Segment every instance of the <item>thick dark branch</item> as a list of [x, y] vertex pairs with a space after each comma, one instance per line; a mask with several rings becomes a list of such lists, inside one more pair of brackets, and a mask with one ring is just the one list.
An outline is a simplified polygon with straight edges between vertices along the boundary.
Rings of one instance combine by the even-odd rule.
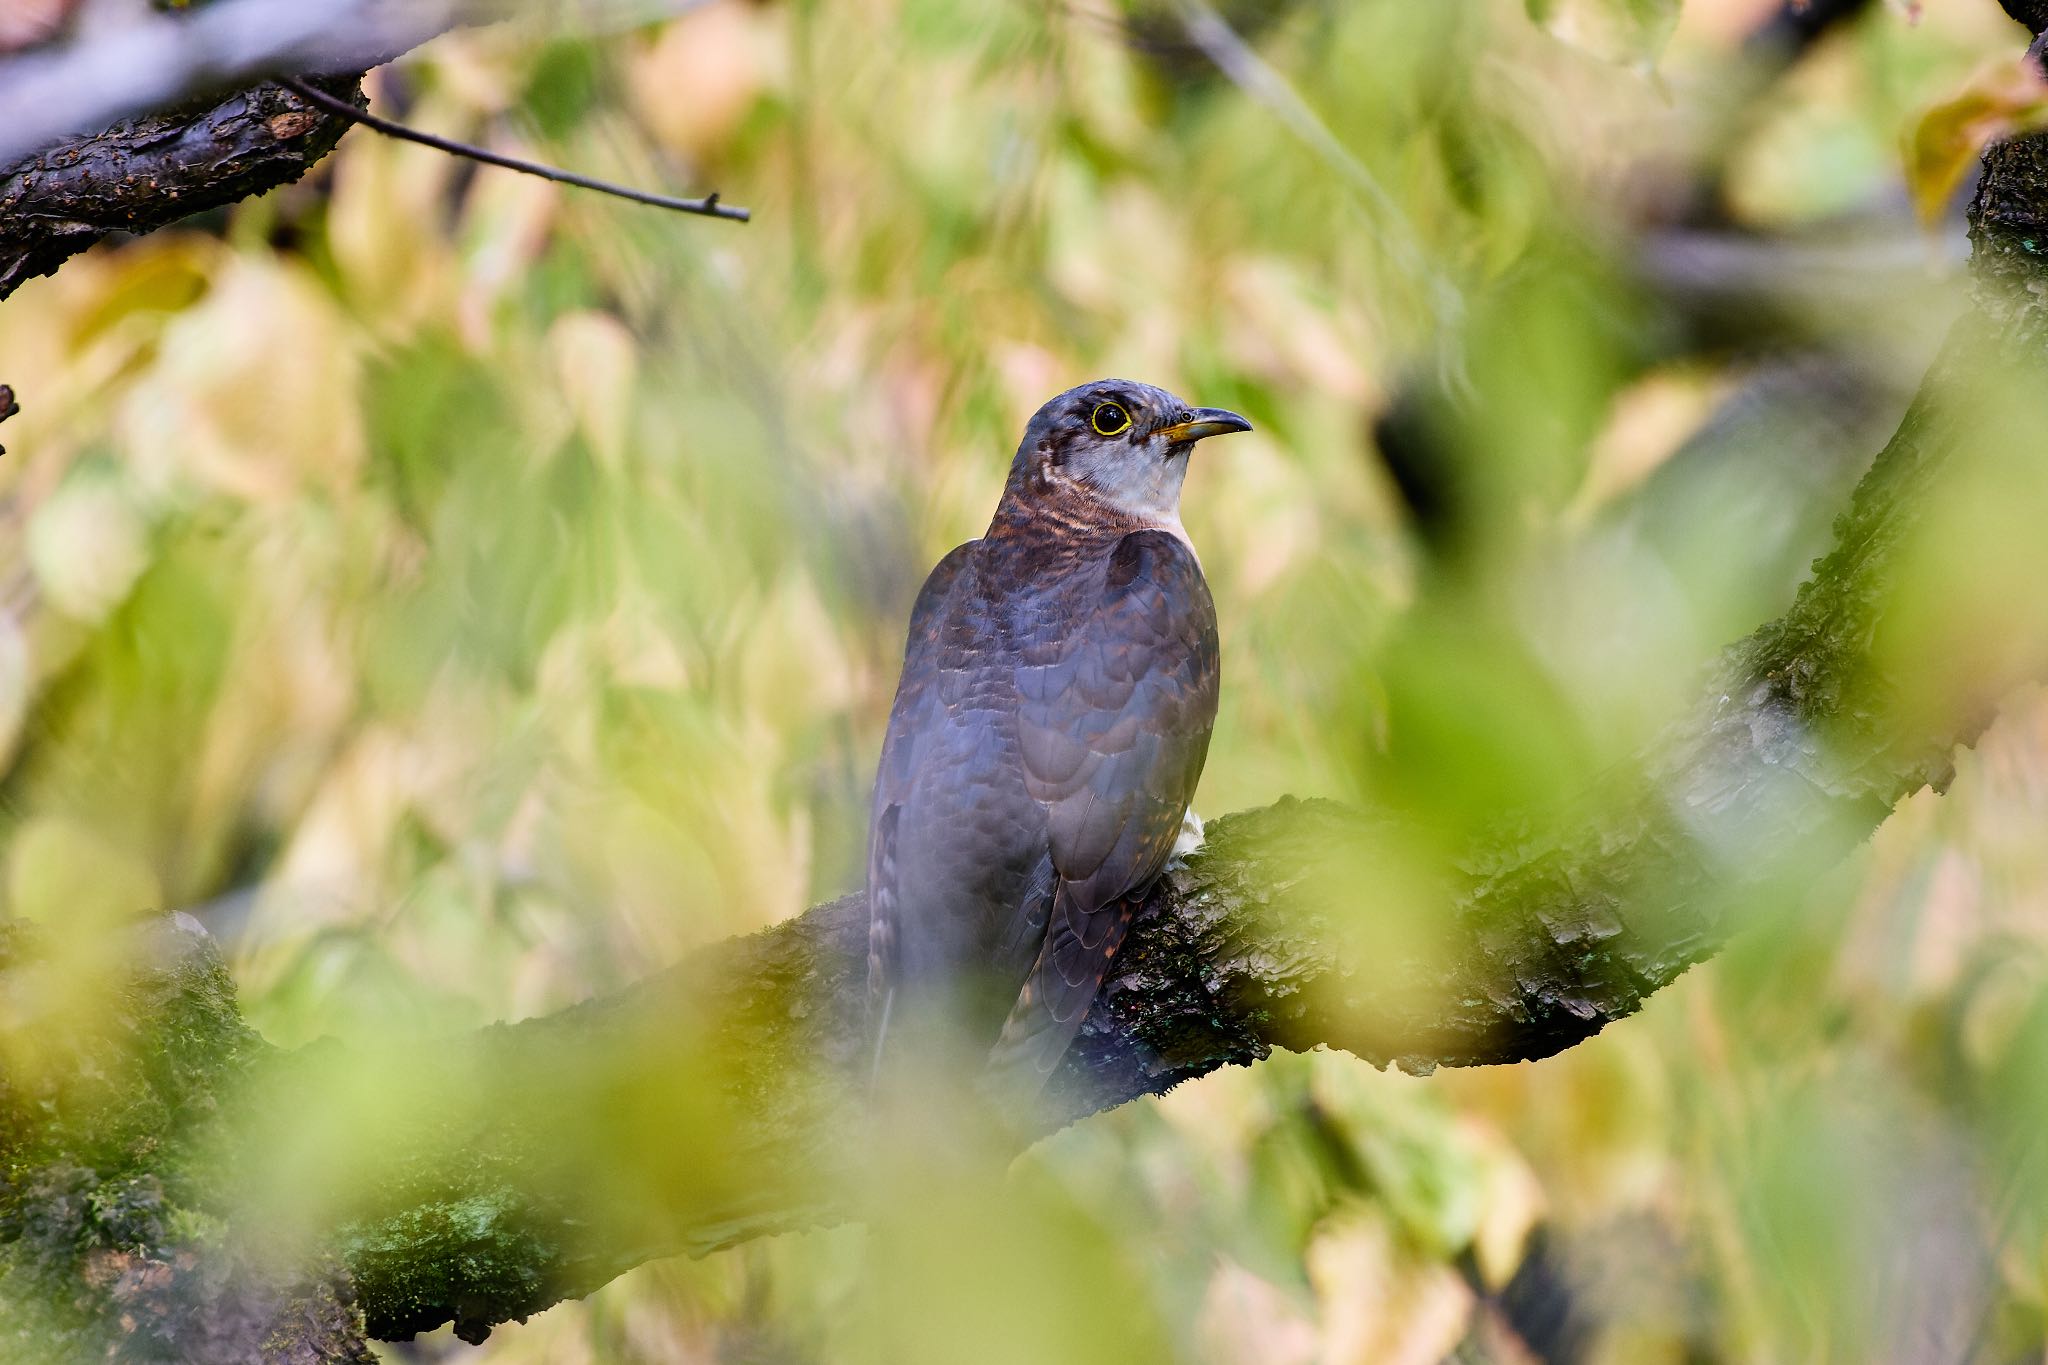
[[58, 47], [37, 49], [0, 62], [0, 166], [54, 151], [79, 136], [124, 120], [216, 100], [281, 73], [328, 75], [365, 71], [460, 23], [488, 19], [509, 9], [509, 0], [212, 0], [202, 5], [135, 19]]
[[360, 101], [360, 74], [460, 21], [494, 12], [481, 0], [461, 6], [441, 0], [217, 0], [193, 12], [156, 16], [57, 48], [37, 50], [0, 62], [0, 299], [113, 232], [141, 233], [291, 182], [334, 147], [348, 123], [263, 79], [280, 74], [313, 75], [322, 89]]
[[679, 211], [743, 220], [747, 211], [703, 200], [654, 195], [389, 125], [362, 112], [361, 73], [458, 23], [478, 22], [518, 11], [518, 0], [217, 0], [194, 13], [152, 19], [107, 36], [0, 62], [0, 299], [114, 232], [137, 234], [291, 183], [331, 150], [353, 121], [464, 155]]
[[[98, 134], [67, 141], [0, 172], [0, 299], [114, 232], [144, 233], [204, 210], [225, 205], [294, 181], [333, 148], [350, 123], [276, 84], [262, 84], [196, 108], [185, 108], [124, 121]], [[360, 77], [327, 79], [333, 98], [361, 102]]]

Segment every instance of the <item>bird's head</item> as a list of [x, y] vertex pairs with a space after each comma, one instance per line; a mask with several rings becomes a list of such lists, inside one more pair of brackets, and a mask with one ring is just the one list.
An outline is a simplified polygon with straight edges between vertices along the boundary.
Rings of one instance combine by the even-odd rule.
[[1252, 429], [1246, 418], [1219, 408], [1195, 408], [1162, 388], [1108, 378], [1075, 387], [1046, 402], [1030, 420], [1011, 467], [1011, 488], [1053, 494], [1080, 492], [1119, 513], [1145, 521], [1177, 521], [1181, 486], [1193, 446], [1206, 437]]

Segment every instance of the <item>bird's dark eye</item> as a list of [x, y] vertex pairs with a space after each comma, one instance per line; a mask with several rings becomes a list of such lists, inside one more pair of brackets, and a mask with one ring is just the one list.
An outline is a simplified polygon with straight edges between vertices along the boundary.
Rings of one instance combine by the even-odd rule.
[[1126, 409], [1117, 402], [1105, 402], [1096, 406], [1090, 418], [1092, 428], [1097, 434], [1107, 437], [1119, 434], [1129, 429], [1133, 422]]

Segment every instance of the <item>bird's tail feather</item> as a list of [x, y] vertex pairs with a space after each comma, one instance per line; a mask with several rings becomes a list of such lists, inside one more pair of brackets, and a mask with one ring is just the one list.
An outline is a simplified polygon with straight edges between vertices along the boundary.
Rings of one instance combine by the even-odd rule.
[[891, 987], [882, 992], [880, 1003], [876, 1010], [872, 1028], [872, 1049], [869, 1082], [870, 1092], [879, 1088], [885, 1043], [896, 996], [895, 988]]
[[1091, 911], [1076, 903], [1070, 885], [1061, 883], [1055, 894], [1044, 943], [989, 1058], [990, 1073], [1000, 1086], [1036, 1095], [1068, 1051], [1099, 992], [1137, 906], [1137, 898], [1122, 897]]

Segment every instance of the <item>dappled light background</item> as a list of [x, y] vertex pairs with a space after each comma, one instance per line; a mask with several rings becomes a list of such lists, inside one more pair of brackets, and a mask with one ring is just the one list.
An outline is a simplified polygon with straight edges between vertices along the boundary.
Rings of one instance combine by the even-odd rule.
[[[519, 23], [442, 37], [372, 79], [373, 105], [418, 125], [637, 184], [749, 205], [751, 226], [673, 217], [356, 133], [305, 183], [74, 262], [0, 307], [0, 363], [23, 403], [0, 464], [0, 841], [6, 910], [81, 937], [147, 907], [191, 910], [222, 940], [251, 1022], [273, 1041], [429, 1035], [562, 1008], [860, 885], [868, 792], [914, 591], [934, 560], [984, 527], [1024, 418], [1054, 391], [1114, 373], [1246, 413], [1258, 430], [1198, 453], [1184, 506], [1222, 617], [1224, 701], [1196, 809], [1211, 816], [1296, 793], [1386, 805], [1442, 841], [1595, 783], [1685, 705], [1718, 649], [1782, 609], [1963, 302], [1960, 211], [1901, 151], [1920, 117], [2016, 48], [1993, 3], [1872, 4], [1783, 76], [1760, 74], [1742, 45], [1773, 5], [1689, 0], [1667, 35], [1655, 3], [1290, 3], [1199, 8], [920, 0], [721, 0], [597, 35]], [[1932, 1343], [2039, 1353], [2048, 1288], [2040, 1065], [2048, 1053], [2048, 702], [2019, 699], [1946, 797], [1914, 797], [1850, 866], [1599, 1038], [1546, 1063], [1418, 1079], [1331, 1054], [1282, 1057], [1081, 1123], [1022, 1157], [1003, 1191], [944, 1196], [883, 1269], [853, 1226], [648, 1267], [471, 1349], [445, 1336], [388, 1349], [393, 1359], [1427, 1362], [1577, 1350], [1597, 1361], [1944, 1359]]]

